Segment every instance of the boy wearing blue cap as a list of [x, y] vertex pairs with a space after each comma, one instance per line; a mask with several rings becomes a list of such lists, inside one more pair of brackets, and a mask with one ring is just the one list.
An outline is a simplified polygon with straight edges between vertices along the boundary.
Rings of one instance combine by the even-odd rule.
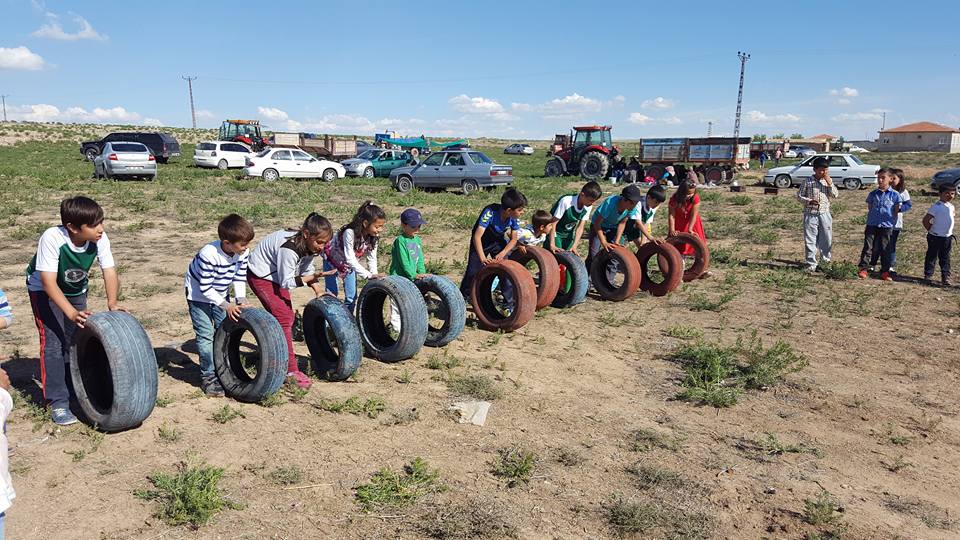
[[[389, 274], [401, 276], [411, 280], [415, 280], [426, 273], [425, 264], [426, 260], [423, 250], [421, 238], [419, 234], [421, 227], [427, 223], [423, 218], [420, 211], [413, 208], [408, 208], [402, 212], [400, 218], [402, 230], [402, 234], [395, 239], [392, 247]], [[400, 315], [395, 305], [391, 302], [391, 325], [397, 332], [400, 328]]]

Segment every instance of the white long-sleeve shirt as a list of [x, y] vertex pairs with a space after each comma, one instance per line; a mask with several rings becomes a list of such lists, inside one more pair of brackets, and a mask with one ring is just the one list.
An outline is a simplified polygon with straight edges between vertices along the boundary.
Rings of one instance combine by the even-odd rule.
[[[368, 279], [378, 273], [377, 247], [365, 250], [362, 256], [358, 259], [355, 243], [355, 237], [353, 229], [347, 228], [339, 234], [334, 235], [330, 248], [330, 262], [336, 267], [346, 267], [356, 272], [358, 276]], [[361, 257], [367, 266], [360, 262]]]
[[[4, 429], [0, 434], [0, 513], [5, 512], [10, 508], [13, 500], [16, 496], [9, 471], [8, 440]], [[9, 415], [13, 408], [13, 401], [11, 396], [6, 389], [0, 388], [0, 425], [4, 426]]]
[[296, 278], [303, 276], [312, 276], [316, 272], [313, 262], [317, 255], [298, 252], [292, 240], [297, 231], [279, 230], [265, 237], [251, 252], [248, 263], [248, 272], [259, 278], [267, 279], [276, 283], [285, 289], [293, 289], [297, 287]]
[[201, 248], [190, 264], [185, 277], [185, 285], [187, 298], [192, 301], [209, 303], [222, 307], [228, 303], [226, 296], [232, 283], [237, 301], [242, 304], [246, 296], [246, 279], [249, 254], [246, 250], [240, 254], [229, 255], [223, 251], [220, 240], [209, 243]]

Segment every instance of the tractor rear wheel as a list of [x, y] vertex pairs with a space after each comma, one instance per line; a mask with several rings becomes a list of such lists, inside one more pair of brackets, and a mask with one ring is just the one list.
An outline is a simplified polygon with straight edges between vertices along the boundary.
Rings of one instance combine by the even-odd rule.
[[608, 157], [598, 151], [592, 151], [583, 155], [580, 164], [580, 172], [582, 177], [586, 180], [597, 180], [605, 178], [609, 167]]

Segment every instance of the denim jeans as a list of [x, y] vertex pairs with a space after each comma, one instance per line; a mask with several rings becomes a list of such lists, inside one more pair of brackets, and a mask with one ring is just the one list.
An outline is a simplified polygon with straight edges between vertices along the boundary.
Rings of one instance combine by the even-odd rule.
[[226, 312], [221, 308], [210, 303], [188, 300], [189, 313], [196, 336], [196, 341], [200, 364], [201, 377], [206, 378], [214, 375], [213, 349], [213, 339], [215, 331], [226, 317]]
[[[343, 277], [344, 300], [351, 312], [353, 312], [357, 286], [357, 276], [356, 272], [352, 270]], [[337, 283], [338, 275], [325, 276], [325, 287], [326, 291], [336, 296], [338, 293], [338, 285]], [[334, 269], [331, 263], [325, 260], [323, 267], [324, 272]]]
[[[68, 368], [70, 350], [77, 325], [68, 319], [64, 313], [44, 291], [29, 292], [31, 305], [39, 333], [41, 378], [44, 398], [52, 408], [69, 408], [70, 399], [73, 395]], [[77, 310], [82, 311], [86, 309], [87, 294], [66, 297], [68, 302]]]

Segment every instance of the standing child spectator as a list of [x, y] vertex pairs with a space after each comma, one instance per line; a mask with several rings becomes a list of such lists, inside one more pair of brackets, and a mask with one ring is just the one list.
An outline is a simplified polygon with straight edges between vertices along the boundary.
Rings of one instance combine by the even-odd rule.
[[816, 271], [818, 264], [817, 252], [819, 248], [820, 258], [825, 262], [829, 262], [831, 258], [832, 246], [832, 218], [829, 199], [838, 197], [839, 193], [829, 174], [829, 162], [825, 157], [815, 158], [813, 165], [814, 175], [805, 179], [796, 195], [797, 199], [804, 204], [803, 213], [803, 228], [806, 270], [810, 272]]
[[5, 294], [1, 288], [0, 290], [0, 330], [4, 329], [10, 326], [13, 322], [12, 311]]
[[[412, 208], [408, 208], [402, 212], [400, 217], [402, 234], [395, 239], [392, 247], [389, 274], [404, 277], [411, 280], [415, 280], [426, 273], [426, 258], [423, 250], [422, 241], [419, 235], [421, 227], [427, 223], [423, 218], [419, 210]], [[397, 332], [401, 327], [400, 314], [395, 305], [391, 302], [391, 325]]]
[[783, 153], [782, 146], [776, 149], [774, 153], [774, 163], [775, 167], [779, 167], [781, 159], [783, 158]]
[[590, 181], [583, 186], [578, 194], [571, 194], [563, 196], [555, 202], [551, 210], [554, 226], [548, 235], [547, 248], [551, 251], [563, 250], [568, 251], [575, 251], [583, 234], [586, 223], [588, 223], [592, 207], [603, 194], [600, 185], [594, 181]]
[[[208, 396], [220, 397], [224, 395], [224, 391], [214, 371], [213, 352], [213, 336], [227, 315], [234, 321], [238, 320], [245, 302], [248, 260], [247, 248], [254, 236], [254, 229], [248, 221], [235, 213], [222, 218], [218, 226], [218, 240], [203, 246], [189, 265], [184, 284], [189, 313], [195, 333], [201, 373], [201, 390]], [[236, 303], [230, 303], [229, 289], [232, 284]]]
[[[700, 214], [700, 198], [697, 192], [697, 186], [694, 182], [684, 180], [669, 201], [668, 235], [672, 236], [685, 232], [695, 234], [706, 244], [706, 238]], [[681, 255], [688, 256], [694, 255], [693, 247], [686, 243], [681, 251]]]
[[0, 540], [4, 539], [4, 528], [5, 516], [16, 496], [9, 471], [9, 459], [8, 440], [6, 434], [6, 421], [13, 408], [13, 401], [10, 392], [12, 388], [10, 380], [5, 370], [0, 369], [0, 423], [3, 427], [0, 437]]
[[[896, 261], [896, 249], [898, 240], [903, 228], [903, 214], [909, 211], [912, 207], [911, 197], [905, 185], [905, 175], [902, 169], [896, 168], [891, 168], [891, 187], [900, 194], [901, 200], [900, 210], [896, 218], [896, 223], [891, 234], [890, 241], [887, 248], [890, 253], [890, 273], [895, 275]], [[871, 271], [873, 271], [880, 257], [880, 251], [879, 246], [875, 243], [874, 249], [870, 263]]]
[[67, 382], [66, 364], [76, 328], [84, 326], [91, 313], [87, 308], [88, 273], [94, 261], [98, 260], [103, 276], [108, 310], [122, 310], [118, 303], [120, 284], [108, 238], [103, 228], [104, 211], [94, 200], [83, 196], [63, 200], [60, 206], [61, 225], [47, 229], [40, 237], [37, 250], [27, 268], [27, 286], [40, 340], [41, 379], [44, 397], [51, 409], [52, 420], [59, 425], [70, 425], [78, 421], [70, 409], [71, 390]]
[[867, 220], [864, 235], [864, 241], [859, 263], [859, 269], [858, 276], [864, 280], [868, 275], [868, 268], [873, 250], [879, 251], [881, 264], [881, 279], [888, 281], [893, 280], [889, 273], [891, 264], [888, 246], [901, 204], [901, 199], [899, 193], [889, 187], [894, 176], [888, 168], [882, 168], [877, 172], [878, 182], [878, 187], [867, 196], [866, 201], [868, 208]]
[[662, 203], [666, 201], [666, 194], [665, 189], [661, 186], [652, 186], [647, 192], [637, 209], [637, 214], [632, 220], [628, 220], [625, 228], [624, 235], [627, 242], [633, 242], [638, 249], [645, 243], [649, 241], [657, 241], [652, 235], [652, 225], [657, 209]]
[[313, 212], [308, 215], [300, 229], [290, 229], [277, 231], [266, 236], [251, 252], [248, 261], [247, 282], [265, 309], [277, 319], [283, 330], [288, 345], [288, 378], [293, 380], [300, 388], [309, 388], [312, 384], [308, 376], [299, 369], [293, 345], [292, 328], [295, 317], [290, 290], [305, 285], [311, 287], [318, 298], [324, 292], [319, 280], [329, 272], [317, 272], [312, 261], [321, 254], [333, 235], [332, 226], [326, 218]]
[[638, 186], [631, 184], [623, 188], [620, 195], [608, 196], [598, 208], [592, 219], [589, 243], [589, 252], [586, 264], [589, 269], [594, 257], [602, 250], [610, 250], [613, 245], [619, 244], [622, 237], [628, 221], [635, 218], [637, 214], [637, 206], [644, 197], [642, 192]]
[[759, 162], [761, 170], [763, 170], [768, 157], [765, 151], [761, 151], [759, 155]]
[[950, 253], [954, 238], [955, 216], [955, 208], [952, 202], [958, 192], [954, 186], [940, 185], [939, 190], [939, 201], [932, 205], [923, 219], [923, 225], [927, 231], [927, 248], [924, 265], [924, 278], [929, 283], [932, 279], [937, 259], [940, 265], [942, 285], [949, 287], [951, 274]]
[[[460, 290], [464, 297], [469, 300], [473, 279], [482, 266], [506, 258], [518, 242], [519, 219], [528, 203], [526, 197], [519, 191], [514, 188], [508, 188], [501, 197], [501, 202], [488, 205], [483, 209], [474, 225], [468, 250], [468, 262], [460, 286]], [[511, 233], [508, 240], [504, 237], [507, 232]], [[504, 284], [505, 290], [510, 284]], [[503, 290], [505, 297], [508, 291]]]
[[[367, 279], [377, 279], [386, 275], [378, 272], [377, 248], [379, 237], [385, 225], [386, 216], [381, 207], [367, 199], [359, 208], [351, 221], [342, 227], [325, 249], [324, 271], [337, 270], [326, 278], [326, 290], [334, 296], [338, 294], [337, 278], [339, 277], [343, 284], [345, 302], [352, 313], [356, 296], [357, 276]], [[362, 258], [365, 265], [360, 262]]]

